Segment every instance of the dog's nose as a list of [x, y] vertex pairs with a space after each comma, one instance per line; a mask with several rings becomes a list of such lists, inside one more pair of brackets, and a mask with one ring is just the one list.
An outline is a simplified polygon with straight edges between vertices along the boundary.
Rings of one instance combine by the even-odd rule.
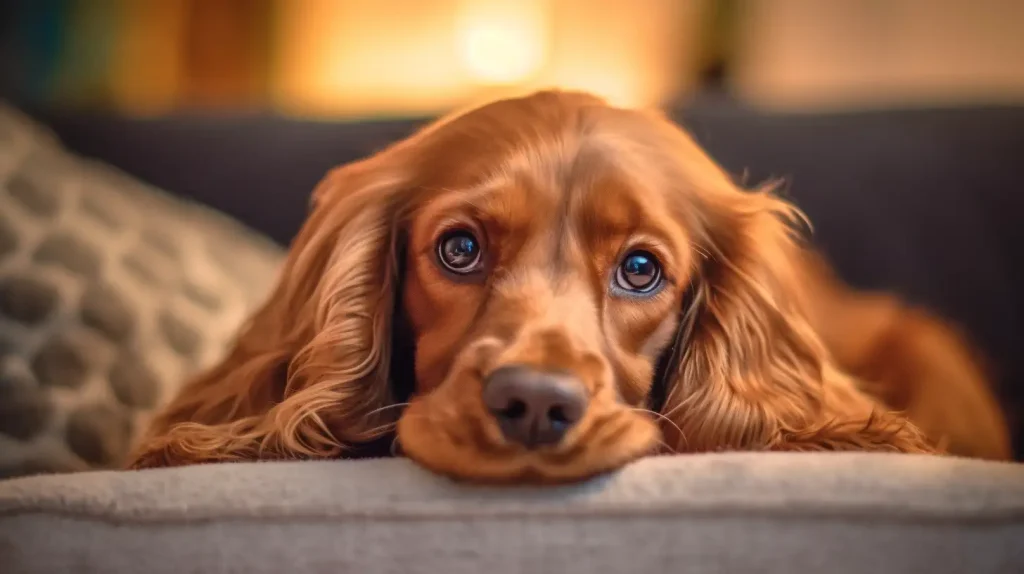
[[529, 367], [516, 365], [501, 367], [490, 374], [484, 382], [483, 397], [485, 405], [495, 416], [506, 438], [529, 447], [558, 443], [568, 430], [583, 417], [588, 401], [586, 391], [580, 381], [572, 375], [540, 371]]

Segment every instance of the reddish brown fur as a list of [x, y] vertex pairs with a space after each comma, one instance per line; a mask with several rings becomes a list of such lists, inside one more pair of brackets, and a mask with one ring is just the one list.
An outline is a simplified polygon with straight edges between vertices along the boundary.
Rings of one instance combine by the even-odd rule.
[[889, 294], [858, 292], [840, 281], [821, 258], [812, 253], [805, 253], [801, 265], [804, 311], [840, 367], [858, 376], [861, 388], [891, 408], [902, 411], [944, 449], [958, 455], [999, 460], [1013, 458], [1007, 423], [989, 384], [977, 354], [960, 333], [950, 325], [921, 309], [909, 307]]
[[[396, 430], [405, 454], [436, 472], [473, 480], [574, 480], [615, 468], [649, 453], [724, 450], [879, 450], [932, 453], [939, 441], [961, 454], [1007, 457], [1006, 427], [966, 349], [935, 318], [891, 304], [881, 307], [842, 287], [800, 247], [791, 227], [801, 218], [796, 209], [765, 191], [743, 192], [680, 130], [658, 115], [616, 109], [584, 94], [546, 92], [508, 100], [444, 119], [375, 156], [334, 170], [314, 192], [315, 209], [293, 245], [276, 290], [242, 333], [227, 360], [191, 382], [154, 423], [131, 461], [134, 468], [214, 461], [345, 456], [351, 447]], [[481, 380], [492, 370], [508, 363], [568, 371], [579, 377], [591, 397], [588, 412], [559, 445], [531, 452], [505, 441], [481, 400]], [[609, 293], [609, 278], [627, 248], [646, 248], [662, 261], [668, 285], [649, 299], [637, 299]], [[453, 227], [473, 230], [485, 247], [486, 274], [457, 280], [441, 271], [434, 252], [437, 239]], [[413, 334], [416, 394], [402, 412], [389, 373], [392, 327], [400, 309]], [[645, 411], [659, 358], [671, 352], [663, 412]], [[906, 407], [912, 422], [882, 405], [886, 399]], [[945, 418], [953, 400], [964, 409], [954, 420]], [[878, 321], [864, 321], [877, 307]]]

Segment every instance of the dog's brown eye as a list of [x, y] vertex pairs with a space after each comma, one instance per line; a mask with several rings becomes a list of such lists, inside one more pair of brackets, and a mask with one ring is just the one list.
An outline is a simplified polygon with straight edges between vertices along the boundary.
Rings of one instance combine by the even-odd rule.
[[633, 251], [626, 256], [618, 267], [615, 278], [616, 287], [633, 294], [646, 294], [651, 293], [657, 288], [661, 281], [661, 268], [657, 260], [651, 253], [644, 251]]
[[481, 261], [481, 249], [479, 243], [474, 235], [468, 231], [461, 230], [451, 232], [442, 236], [437, 247], [439, 259], [445, 268], [455, 273], [464, 274], [469, 273], [477, 269]]

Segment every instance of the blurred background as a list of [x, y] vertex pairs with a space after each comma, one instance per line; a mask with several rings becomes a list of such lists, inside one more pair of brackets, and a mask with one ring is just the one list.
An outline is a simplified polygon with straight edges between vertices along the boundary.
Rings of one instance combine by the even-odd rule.
[[[276, 244], [273, 263], [307, 217], [309, 192], [329, 168], [371, 154], [449, 110], [549, 86], [591, 91], [620, 106], [657, 106], [693, 134], [715, 159], [744, 183], [782, 177], [785, 193], [815, 222], [815, 241], [847, 281], [861, 288], [889, 291], [947, 317], [981, 349], [1015, 433], [1017, 456], [1024, 460], [1024, 233], [1021, 185], [1024, 153], [1024, 0], [0, 0], [0, 102], [58, 137], [70, 153], [132, 177], [111, 179], [48, 151], [43, 137], [31, 153], [16, 120], [0, 120], [0, 175], [9, 193], [1, 193], [0, 250], [0, 360], [16, 353], [26, 380], [47, 381], [46, 365], [57, 364], [57, 381], [87, 367], [119, 386], [98, 352], [63, 344], [46, 356], [45, 338], [4, 333], [63, 333], [84, 286], [112, 284], [123, 296], [82, 300], [81, 321], [106, 325], [135, 382], [144, 363], [172, 386], [219, 350], [211, 333], [232, 332], [271, 277], [266, 271], [235, 273], [235, 281], [209, 279], [244, 259], [242, 234], [188, 224], [192, 211], [172, 219], [164, 207], [117, 215], [113, 206], [157, 189], [230, 216]], [[171, 391], [150, 391], [104, 399], [99, 432], [67, 434], [75, 459], [111, 465], [125, 448], [108, 412], [151, 409]], [[50, 395], [63, 396], [56, 412], [96, 406], [90, 395], [38, 394], [36, 383], [21, 385], [22, 399], [4, 398], [6, 370], [0, 379], [0, 421], [15, 421], [13, 405], [36, 405], [36, 438], [44, 420], [57, 421], [46, 436], [64, 437], [62, 417], [49, 415]], [[37, 294], [71, 277], [43, 269], [54, 258], [76, 272], [75, 287], [51, 293], [47, 308]], [[124, 259], [101, 265], [100, 244], [131, 241]], [[122, 225], [113, 233], [79, 222], [97, 214]], [[212, 264], [202, 258], [200, 241], [209, 241], [221, 256]], [[148, 269], [149, 287], [141, 292], [129, 274]], [[41, 241], [33, 259], [8, 255]], [[95, 341], [96, 326], [84, 325], [83, 341]], [[70, 468], [79, 463], [35, 463], [39, 466]], [[99, 437], [76, 450], [80, 435]], [[160, 353], [181, 358], [180, 371]], [[63, 311], [46, 311], [67, 296]]]
[[149, 117], [192, 110], [216, 113], [263, 110], [290, 116], [337, 119], [430, 115], [475, 102], [546, 86], [585, 89], [624, 106], [647, 106], [681, 102], [709, 88], [722, 89], [753, 105], [799, 110], [904, 105], [1020, 102], [1024, 97], [1024, 2], [1013, 0], [489, 0], [7, 0], [3, 16], [2, 79], [5, 96], [29, 103]]

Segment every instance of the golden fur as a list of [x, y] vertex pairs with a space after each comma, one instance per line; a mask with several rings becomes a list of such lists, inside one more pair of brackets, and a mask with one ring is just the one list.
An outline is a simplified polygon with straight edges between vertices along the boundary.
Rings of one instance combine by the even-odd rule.
[[[656, 452], [696, 452], [722, 450], [872, 450], [931, 454], [947, 447], [958, 454], [1008, 458], [1006, 425], [966, 346], [936, 319], [881, 296], [875, 298], [847, 289], [800, 243], [801, 214], [769, 190], [742, 191], [684, 132], [658, 114], [618, 109], [584, 93], [544, 92], [492, 104], [443, 119], [370, 158], [333, 170], [314, 191], [312, 213], [294, 242], [276, 289], [242, 332], [226, 360], [189, 383], [153, 423], [130, 462], [136, 468], [218, 461], [355, 456], [395, 433], [404, 454], [428, 468], [453, 477], [492, 481], [563, 481], [584, 478]], [[572, 373], [583, 383], [591, 400], [583, 418], [558, 445], [532, 450], [505, 441], [481, 399], [481, 381], [492, 370], [511, 363]], [[665, 287], [644, 300], [610, 293], [609, 280], [625, 250], [640, 246], [656, 255], [664, 267]], [[479, 276], [452, 278], [440, 269], [435, 249], [439, 236], [454, 228], [474, 231], [484, 248], [486, 272]]]

